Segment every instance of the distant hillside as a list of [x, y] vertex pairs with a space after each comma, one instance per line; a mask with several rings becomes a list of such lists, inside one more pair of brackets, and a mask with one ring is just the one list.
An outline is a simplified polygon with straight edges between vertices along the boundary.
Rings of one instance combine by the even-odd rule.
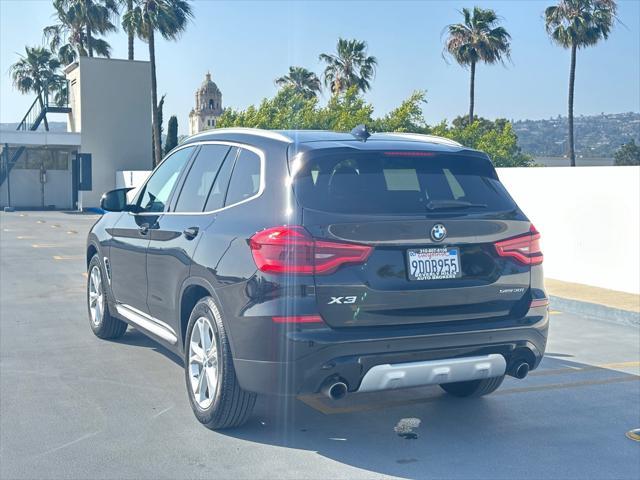
[[[618, 114], [605, 114], [593, 116], [580, 116], [575, 118], [576, 155], [586, 157], [603, 157], [612, 158], [615, 151], [623, 144], [633, 139], [640, 144], [640, 113], [622, 113]], [[513, 122], [514, 130], [518, 136], [518, 144], [523, 151], [537, 157], [559, 157], [566, 154], [567, 124], [567, 117], [559, 117], [553, 119], [543, 120], [522, 120]]]

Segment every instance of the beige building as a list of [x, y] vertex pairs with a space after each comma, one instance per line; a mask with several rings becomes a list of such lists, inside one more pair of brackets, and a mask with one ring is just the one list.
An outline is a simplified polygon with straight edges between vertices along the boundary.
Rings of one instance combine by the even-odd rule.
[[211, 75], [208, 71], [204, 81], [195, 93], [195, 106], [191, 111], [189, 115], [189, 136], [207, 129], [214, 128], [218, 119], [222, 113], [222, 94], [218, 87], [211, 79]]
[[[88, 209], [98, 207], [103, 193], [114, 188], [120, 171], [150, 170], [151, 166], [151, 72], [149, 62], [80, 57], [79, 61], [66, 67], [65, 71], [69, 89], [68, 103], [63, 106], [50, 104], [48, 98], [37, 98], [17, 129], [0, 129], [1, 156], [0, 167], [0, 207], [74, 209]], [[81, 166], [81, 156], [90, 156], [90, 167], [86, 170], [89, 183], [81, 186], [80, 177], [84, 178]], [[67, 120], [67, 128], [48, 128], [56, 120]]]

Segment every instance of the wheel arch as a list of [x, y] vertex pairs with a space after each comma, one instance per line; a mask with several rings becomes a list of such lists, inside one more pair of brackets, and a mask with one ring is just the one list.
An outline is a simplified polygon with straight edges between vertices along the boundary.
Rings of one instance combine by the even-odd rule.
[[179, 304], [179, 333], [180, 347], [184, 352], [185, 344], [186, 330], [188, 325], [190, 314], [197, 302], [203, 298], [210, 296], [216, 301], [220, 308], [222, 307], [213, 287], [207, 280], [199, 277], [189, 277], [183, 284], [180, 290]]
[[86, 267], [88, 268], [89, 265], [94, 255], [98, 254], [98, 248], [96, 244], [92, 242], [91, 242], [87, 245], [86, 256]]

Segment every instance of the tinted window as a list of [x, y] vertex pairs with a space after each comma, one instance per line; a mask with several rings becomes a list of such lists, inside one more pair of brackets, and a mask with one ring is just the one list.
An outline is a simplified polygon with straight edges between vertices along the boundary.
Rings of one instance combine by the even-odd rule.
[[226, 199], [225, 205], [230, 205], [244, 200], [253, 196], [259, 191], [260, 181], [260, 159], [257, 154], [248, 150], [241, 149], [233, 171]]
[[194, 147], [187, 147], [177, 151], [165, 159], [152, 175], [146, 184], [140, 198], [138, 205], [143, 211], [150, 212], [162, 212], [177, 181], [190, 156], [193, 151]]
[[212, 186], [225, 157], [231, 148], [225, 145], [204, 144], [201, 148], [187, 175], [186, 179], [182, 187], [181, 192], [175, 210], [179, 212], [201, 212], [203, 209]]
[[239, 148], [233, 147], [227, 156], [215, 180], [205, 207], [205, 211], [212, 211], [223, 207], [225, 197], [237, 154]]
[[308, 208], [339, 213], [376, 214], [423, 214], [435, 211], [506, 211], [515, 208], [515, 204], [498, 179], [490, 162], [482, 158], [459, 155], [436, 154], [432, 156], [419, 152], [370, 152], [366, 153], [329, 154], [317, 155], [306, 160], [294, 181], [295, 194], [301, 204]]

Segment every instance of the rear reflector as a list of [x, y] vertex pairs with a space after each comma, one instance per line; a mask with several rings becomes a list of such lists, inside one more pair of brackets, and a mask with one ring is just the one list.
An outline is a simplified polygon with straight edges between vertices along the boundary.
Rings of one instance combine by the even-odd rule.
[[287, 274], [328, 274], [333, 272], [343, 264], [364, 263], [374, 249], [370, 246], [326, 241], [314, 239], [302, 226], [280, 226], [269, 228], [257, 233], [250, 239], [250, 246], [254, 260], [258, 268], [264, 272]]
[[504, 257], [512, 257], [520, 263], [527, 265], [540, 265], [543, 261], [543, 256], [540, 245], [540, 234], [532, 224], [529, 232], [519, 236], [504, 240], [495, 243], [495, 247], [498, 255]]
[[319, 315], [303, 315], [301, 316], [280, 316], [272, 317], [272, 321], [275, 323], [284, 324], [299, 324], [320, 323], [324, 323], [322, 317]]
[[539, 299], [532, 299], [530, 306], [530, 308], [540, 307], [544, 307], [549, 305], [549, 299], [547, 298], [541, 298]]

